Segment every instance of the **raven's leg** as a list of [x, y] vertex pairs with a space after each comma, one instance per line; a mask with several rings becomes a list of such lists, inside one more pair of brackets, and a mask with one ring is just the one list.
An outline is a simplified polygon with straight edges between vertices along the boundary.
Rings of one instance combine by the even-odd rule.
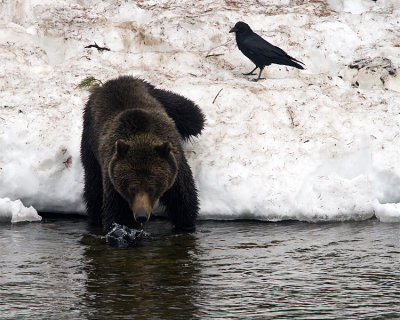
[[248, 73], [243, 73], [243, 75], [255, 75], [253, 72], [259, 67], [256, 66], [253, 70]]
[[261, 74], [263, 70], [263, 66], [261, 69], [260, 67], [260, 71], [257, 79], [253, 79], [252, 81], [257, 82], [259, 80], [265, 79], [266, 78], [261, 78]]

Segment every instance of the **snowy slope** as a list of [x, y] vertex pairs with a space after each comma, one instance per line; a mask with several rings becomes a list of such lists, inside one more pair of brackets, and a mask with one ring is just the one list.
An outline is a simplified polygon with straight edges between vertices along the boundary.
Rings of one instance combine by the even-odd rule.
[[[207, 115], [207, 126], [201, 137], [186, 145], [186, 150], [200, 192], [201, 206], [200, 218], [225, 219], [250, 218], [275, 221], [286, 219], [322, 221], [367, 219], [375, 215], [382, 221], [400, 221], [400, 139], [399, 135], [400, 105], [400, 3], [396, 0], [341, 0], [309, 1], [286, 0], [236, 1], [209, 0], [203, 1], [143, 0], [134, 2], [87, 0], [64, 1], [13, 0], [0, 3], [0, 143], [0, 198], [20, 199], [26, 205], [41, 211], [82, 212], [82, 171], [79, 155], [82, 109], [90, 92], [77, 86], [86, 76], [93, 76], [102, 81], [125, 74], [141, 77], [159, 87], [173, 90], [194, 100]], [[240, 52], [229, 29], [239, 20], [245, 21], [259, 34], [306, 64], [306, 71], [273, 65], [264, 70], [266, 80], [255, 83], [242, 74], [254, 67]], [[96, 43], [111, 49], [105, 52], [83, 47]], [[14, 214], [0, 206], [0, 217], [11, 220]], [[359, 68], [348, 68], [355, 60], [370, 58]]]

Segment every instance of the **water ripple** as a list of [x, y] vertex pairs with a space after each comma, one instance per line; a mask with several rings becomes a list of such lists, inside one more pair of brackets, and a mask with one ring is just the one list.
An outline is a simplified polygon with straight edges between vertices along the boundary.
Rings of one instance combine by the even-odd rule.
[[2, 319], [43, 319], [43, 315], [50, 319], [285, 319], [400, 319], [400, 252], [399, 247], [400, 231], [398, 225], [380, 223], [375, 220], [349, 223], [311, 224], [296, 222], [279, 223], [241, 222], [201, 222], [196, 233], [173, 233], [165, 221], [151, 221], [145, 228], [148, 235], [133, 248], [116, 248], [106, 244], [104, 239], [86, 228], [86, 221], [78, 220], [58, 219], [37, 224], [0, 225], [0, 297], [0, 313]]

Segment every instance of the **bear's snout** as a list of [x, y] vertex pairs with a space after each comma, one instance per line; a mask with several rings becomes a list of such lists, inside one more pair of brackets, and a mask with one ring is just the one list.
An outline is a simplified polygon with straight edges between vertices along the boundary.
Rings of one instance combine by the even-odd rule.
[[144, 192], [140, 192], [134, 197], [132, 207], [134, 218], [138, 223], [143, 223], [149, 220], [151, 213], [152, 209], [152, 205], [148, 194]]
[[147, 221], [148, 220], [148, 216], [146, 210], [143, 208], [139, 208], [137, 212], [136, 212], [134, 216], [135, 220], [139, 223], [143, 223]]

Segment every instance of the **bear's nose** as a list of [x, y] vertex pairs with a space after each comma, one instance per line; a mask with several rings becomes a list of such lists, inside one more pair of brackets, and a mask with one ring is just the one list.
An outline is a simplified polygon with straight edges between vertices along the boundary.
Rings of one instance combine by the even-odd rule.
[[145, 209], [143, 208], [139, 208], [136, 212], [134, 216], [135, 220], [139, 223], [143, 223], [147, 221], [148, 219], [147, 213]]

